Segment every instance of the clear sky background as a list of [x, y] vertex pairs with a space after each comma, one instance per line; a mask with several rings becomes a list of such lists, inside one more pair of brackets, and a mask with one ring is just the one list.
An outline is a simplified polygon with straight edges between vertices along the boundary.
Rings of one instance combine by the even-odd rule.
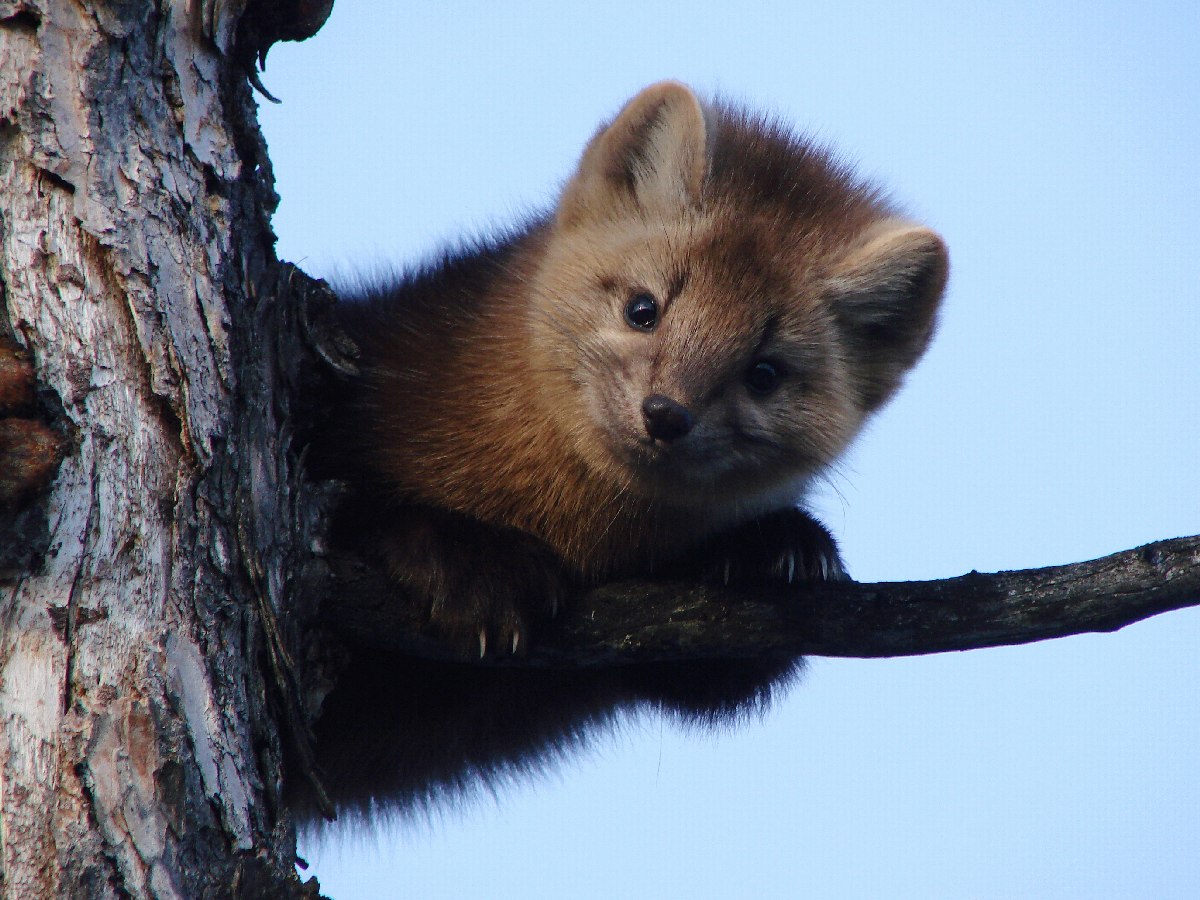
[[[835, 144], [949, 240], [954, 271], [938, 339], [898, 400], [878, 417], [817, 502], [859, 580], [920, 579], [1076, 561], [1200, 529], [1200, 3], [840, 3], [818, 11], [802, 3], [342, 3], [314, 40], [273, 49], [264, 81], [285, 103], [261, 106], [280, 193], [279, 254], [315, 275], [419, 257], [444, 241], [549, 204], [593, 129], [642, 86], [668, 76], [750, 101]], [[334, 833], [300, 848], [332, 898], [1008, 898], [1194, 898], [1200, 895], [1200, 609], [1164, 615], [1112, 635], [1076, 637], [1022, 647], [886, 661], [814, 660], [808, 678], [764, 721], [718, 737], [682, 733], [653, 719], [635, 724], [545, 780], [427, 822]]]

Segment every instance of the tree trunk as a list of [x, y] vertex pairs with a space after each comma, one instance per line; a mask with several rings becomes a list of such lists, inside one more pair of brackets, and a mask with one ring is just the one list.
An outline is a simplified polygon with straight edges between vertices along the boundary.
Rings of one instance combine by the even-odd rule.
[[288, 409], [277, 366], [297, 330], [271, 296], [279, 271], [268, 220], [276, 198], [245, 72], [234, 47], [245, 2], [70, 2], [65, 0], [0, 0], [0, 285], [12, 330], [33, 356], [38, 381], [54, 395], [70, 446], [53, 488], [40, 568], [0, 582], [0, 857], [4, 898], [310, 896], [295, 874], [294, 826], [279, 800], [283, 747], [274, 720], [290, 699], [275, 689], [283, 661], [274, 626], [298, 543], [305, 540], [287, 471]]

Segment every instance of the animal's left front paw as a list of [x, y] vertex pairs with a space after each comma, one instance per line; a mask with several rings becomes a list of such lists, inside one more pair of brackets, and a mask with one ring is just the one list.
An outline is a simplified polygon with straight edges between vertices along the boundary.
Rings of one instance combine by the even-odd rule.
[[849, 579], [834, 539], [823, 525], [800, 508], [773, 513], [719, 535], [706, 545], [701, 555], [704, 580], [726, 584], [773, 583], [793, 583], [803, 581], [836, 581]]

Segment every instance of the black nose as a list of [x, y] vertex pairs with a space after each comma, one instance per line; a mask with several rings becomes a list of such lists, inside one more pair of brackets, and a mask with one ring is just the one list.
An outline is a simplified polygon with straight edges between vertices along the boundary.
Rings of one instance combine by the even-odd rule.
[[643, 402], [642, 407], [646, 430], [651, 438], [669, 443], [687, 434], [693, 426], [695, 420], [687, 408], [668, 397], [658, 394], [647, 396]]

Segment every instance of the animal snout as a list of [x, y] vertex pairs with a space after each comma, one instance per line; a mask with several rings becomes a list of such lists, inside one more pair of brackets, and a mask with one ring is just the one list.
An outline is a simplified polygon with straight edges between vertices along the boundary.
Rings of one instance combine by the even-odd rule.
[[669, 443], [681, 438], [691, 430], [694, 424], [694, 417], [686, 407], [669, 397], [659, 394], [654, 394], [645, 398], [642, 405], [643, 416], [647, 433], [653, 439]]

